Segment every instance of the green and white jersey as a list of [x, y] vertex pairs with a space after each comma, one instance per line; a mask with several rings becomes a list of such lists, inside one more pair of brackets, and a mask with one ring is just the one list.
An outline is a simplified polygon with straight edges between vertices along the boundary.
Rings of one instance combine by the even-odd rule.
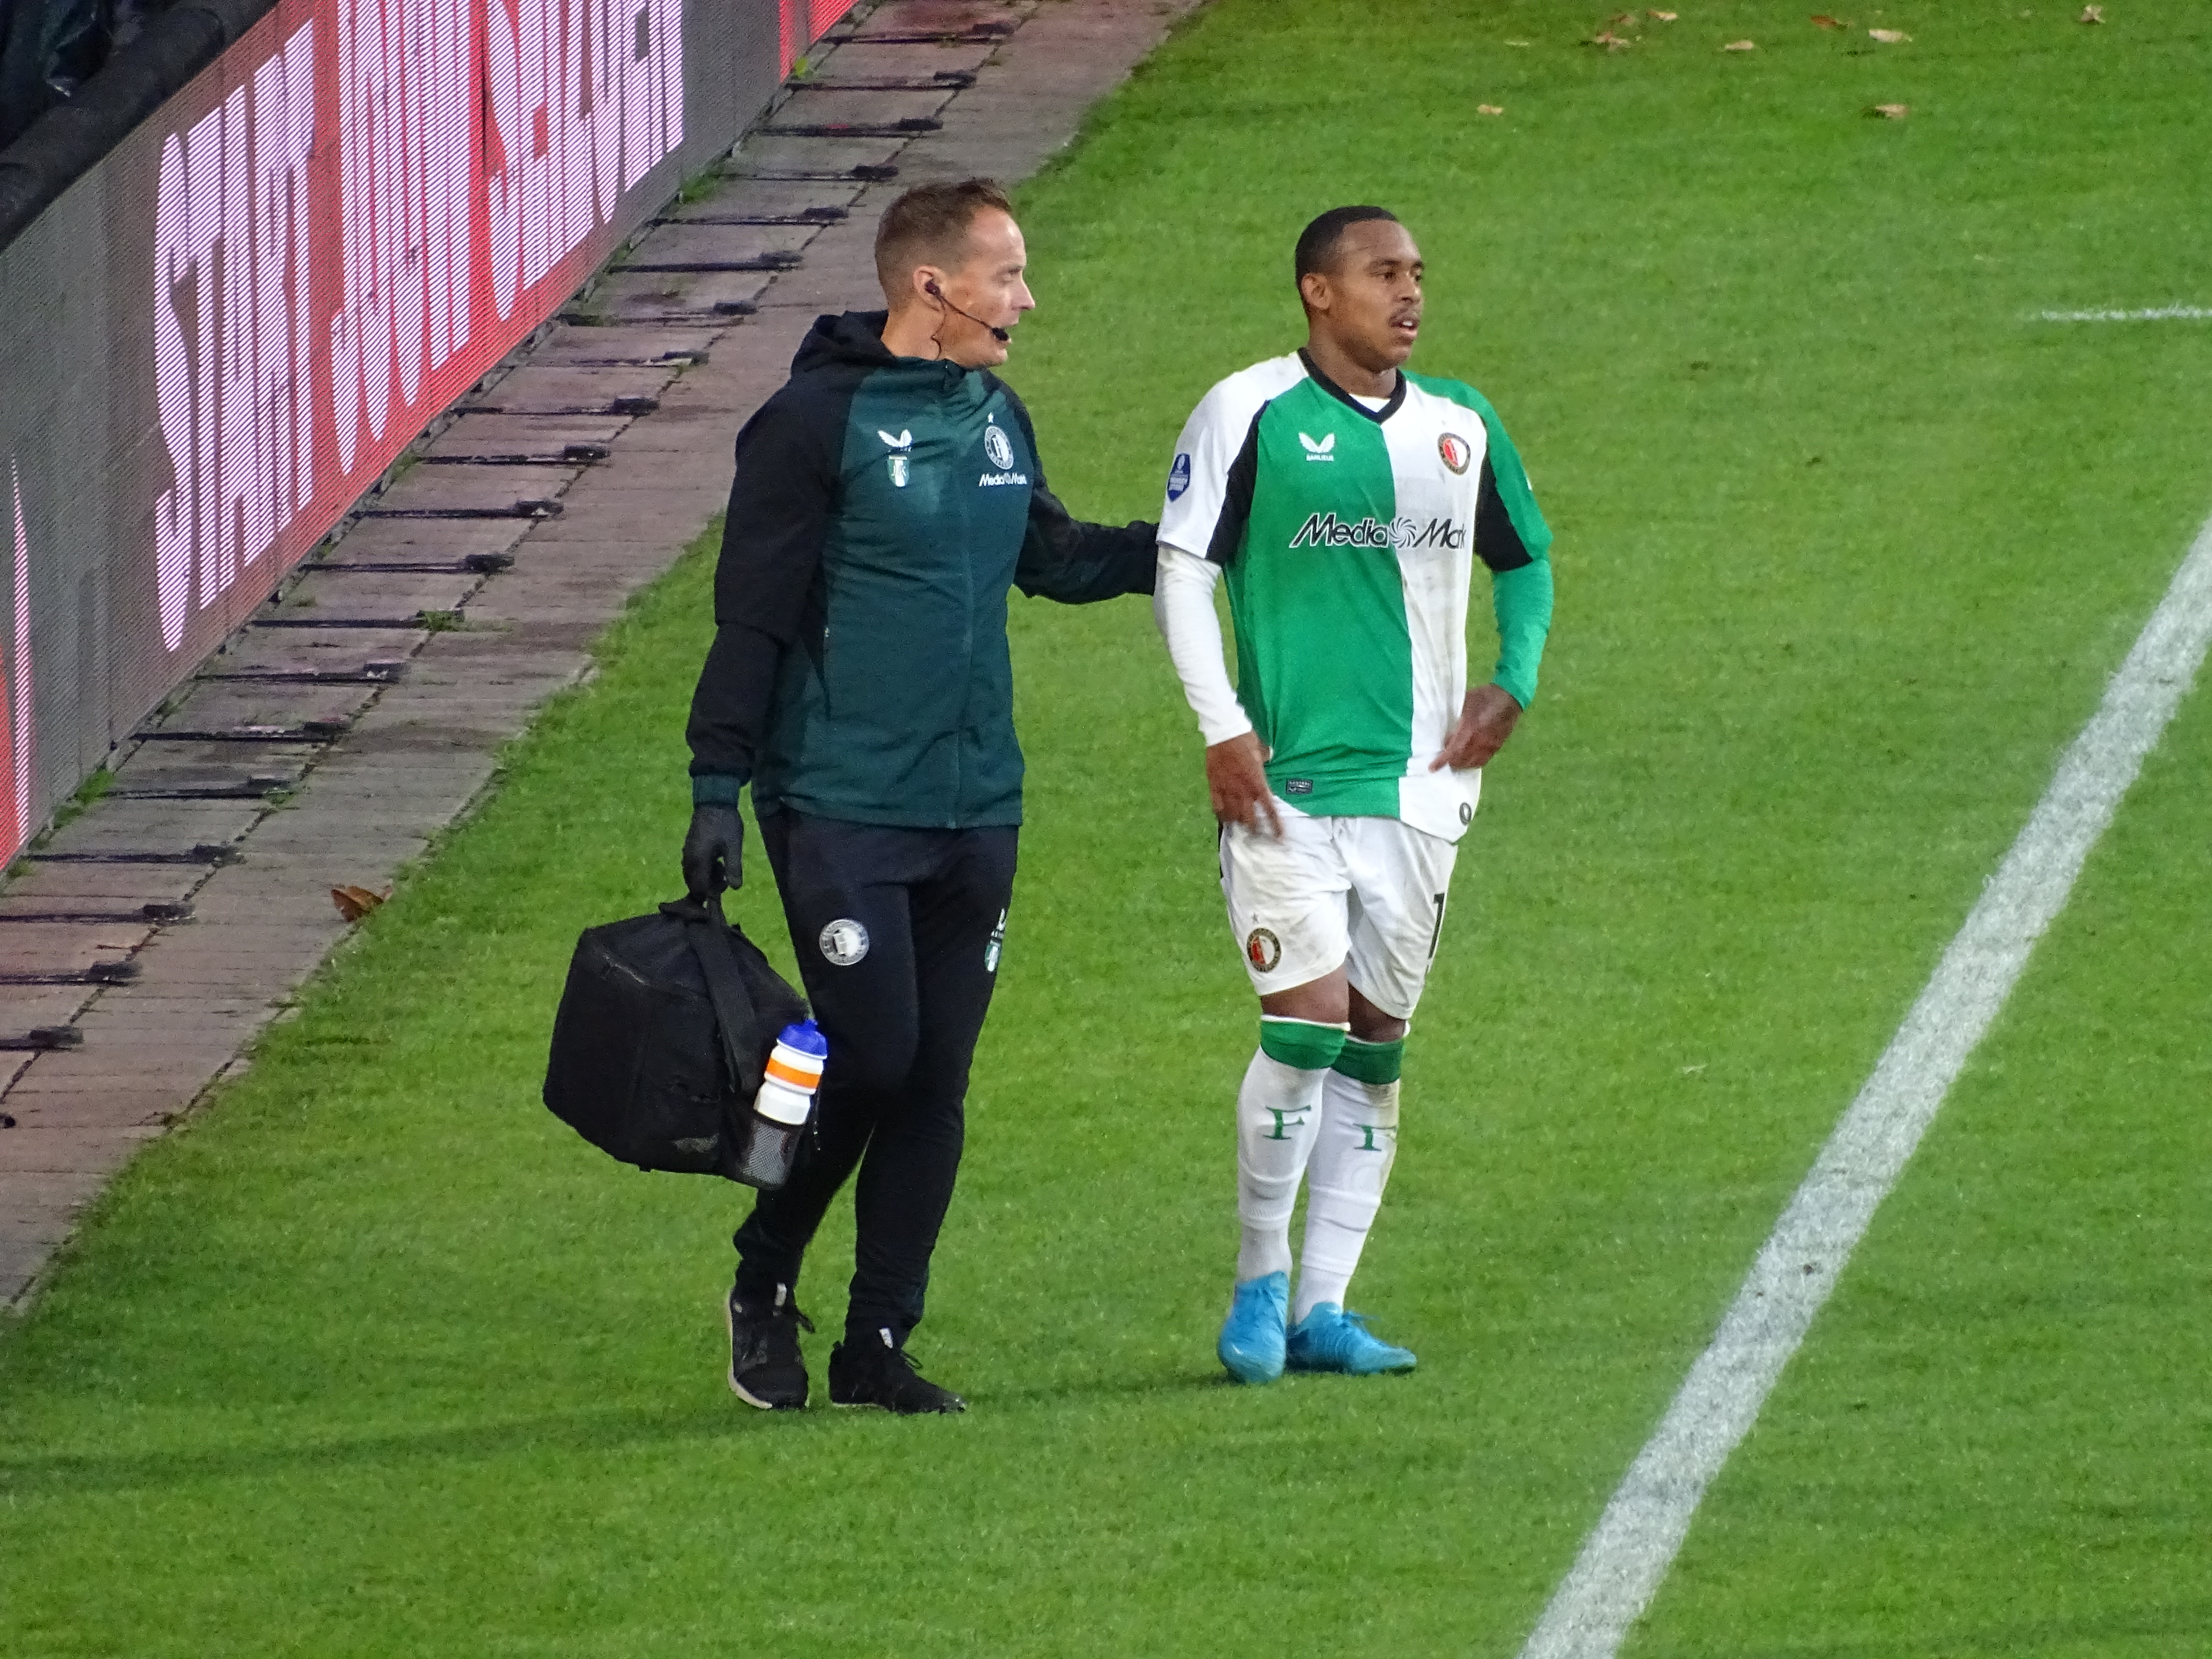
[[[1429, 770], [1458, 718], [1467, 689], [1466, 627], [1474, 558], [1480, 556], [1496, 579], [1543, 561], [1551, 538], [1519, 459], [1489, 403], [1466, 384], [1401, 372], [1395, 395], [1372, 410], [1328, 380], [1303, 352], [1261, 363], [1218, 383], [1196, 408], [1179, 440], [1159, 525], [1160, 542], [1225, 567], [1237, 648], [1239, 700], [1272, 755], [1266, 769], [1276, 795], [1311, 815], [1395, 817], [1426, 832], [1456, 841], [1471, 818], [1480, 775]], [[1527, 703], [1550, 607], [1547, 569], [1534, 647], [1510, 640], [1498, 681]]]

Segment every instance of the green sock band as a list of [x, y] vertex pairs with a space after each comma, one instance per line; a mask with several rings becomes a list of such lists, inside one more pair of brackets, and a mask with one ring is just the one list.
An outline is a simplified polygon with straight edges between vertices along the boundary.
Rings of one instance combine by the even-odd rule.
[[1404, 1037], [1388, 1042], [1370, 1042], [1347, 1036], [1331, 1069], [1364, 1084], [1378, 1086], [1400, 1081], [1406, 1041]]
[[1306, 1071], [1325, 1071], [1335, 1064], [1346, 1042], [1346, 1032], [1343, 1026], [1276, 1017], [1262, 1017], [1259, 1047], [1266, 1055], [1281, 1064]]

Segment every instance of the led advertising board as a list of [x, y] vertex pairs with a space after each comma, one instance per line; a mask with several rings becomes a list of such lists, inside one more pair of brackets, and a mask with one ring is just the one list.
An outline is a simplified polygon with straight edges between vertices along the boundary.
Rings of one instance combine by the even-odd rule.
[[0, 252], [0, 447], [12, 562], [0, 592], [0, 859], [12, 854], [122, 736], [250, 614], [423, 428], [559, 306], [621, 241], [763, 110], [795, 55], [847, 10], [848, 0], [283, 0]]

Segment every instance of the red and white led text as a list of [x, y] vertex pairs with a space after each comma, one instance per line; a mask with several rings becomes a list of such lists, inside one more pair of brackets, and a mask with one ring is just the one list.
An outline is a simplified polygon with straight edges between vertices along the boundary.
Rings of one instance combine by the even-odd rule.
[[289, 0], [253, 31], [271, 45], [204, 115], [162, 139], [153, 238], [156, 406], [173, 481], [155, 503], [155, 568], [162, 640], [170, 652], [212, 643], [194, 618], [216, 608], [226, 629], [420, 428], [550, 310], [611, 245], [619, 210], [684, 138], [682, 0]]

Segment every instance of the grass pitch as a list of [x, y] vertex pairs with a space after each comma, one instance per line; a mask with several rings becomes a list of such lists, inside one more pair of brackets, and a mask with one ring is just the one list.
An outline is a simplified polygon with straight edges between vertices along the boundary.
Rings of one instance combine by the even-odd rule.
[[[1056, 489], [1096, 516], [1152, 515], [1176, 428], [1213, 379], [1297, 343], [1289, 242], [1322, 205], [1379, 199], [1413, 226], [1432, 271], [1421, 368], [1472, 379], [1504, 412], [1559, 536], [1560, 612], [1540, 701], [1492, 775], [1408, 1060], [1404, 1156], [1355, 1298], [1423, 1358], [1410, 1379], [1223, 1387], [1209, 1352], [1234, 1250], [1228, 1100], [1253, 1039], [1252, 1007], [1218, 909], [1195, 740], [1141, 605], [1016, 611], [1031, 819], [999, 1000], [976, 1065], [969, 1153], [916, 1349], [975, 1409], [950, 1422], [754, 1415], [724, 1391], [717, 1312], [740, 1194], [607, 1164], [535, 1105], [547, 1021], [575, 930], [669, 896], [684, 811], [681, 715], [706, 639], [706, 565], [690, 561], [613, 630], [597, 683], [550, 710], [484, 810], [369, 923], [212, 1111], [134, 1164], [0, 1358], [0, 1631], [10, 1655], [775, 1655], [1510, 1654], [2141, 623], [2212, 500], [2212, 326], [2034, 324], [2040, 310], [2205, 303], [2203, 107], [2212, 29], [2195, 8], [1902, 4], [1826, 31], [1781, 4], [1723, 4], [1613, 30], [1553, 3], [1219, 0], [1150, 63], [1021, 203], [1043, 302], [1016, 350]], [[2196, 1654], [2211, 1618], [2212, 1419], [2206, 1415], [2211, 860], [2201, 830], [2212, 725], [2200, 696], [2185, 712], [1753, 1434], [1710, 1498], [1632, 1654]], [[845, 1215], [828, 1226], [801, 1299], [834, 1320], [849, 1263]], [[746, 924], [779, 939], [759, 858]]]

